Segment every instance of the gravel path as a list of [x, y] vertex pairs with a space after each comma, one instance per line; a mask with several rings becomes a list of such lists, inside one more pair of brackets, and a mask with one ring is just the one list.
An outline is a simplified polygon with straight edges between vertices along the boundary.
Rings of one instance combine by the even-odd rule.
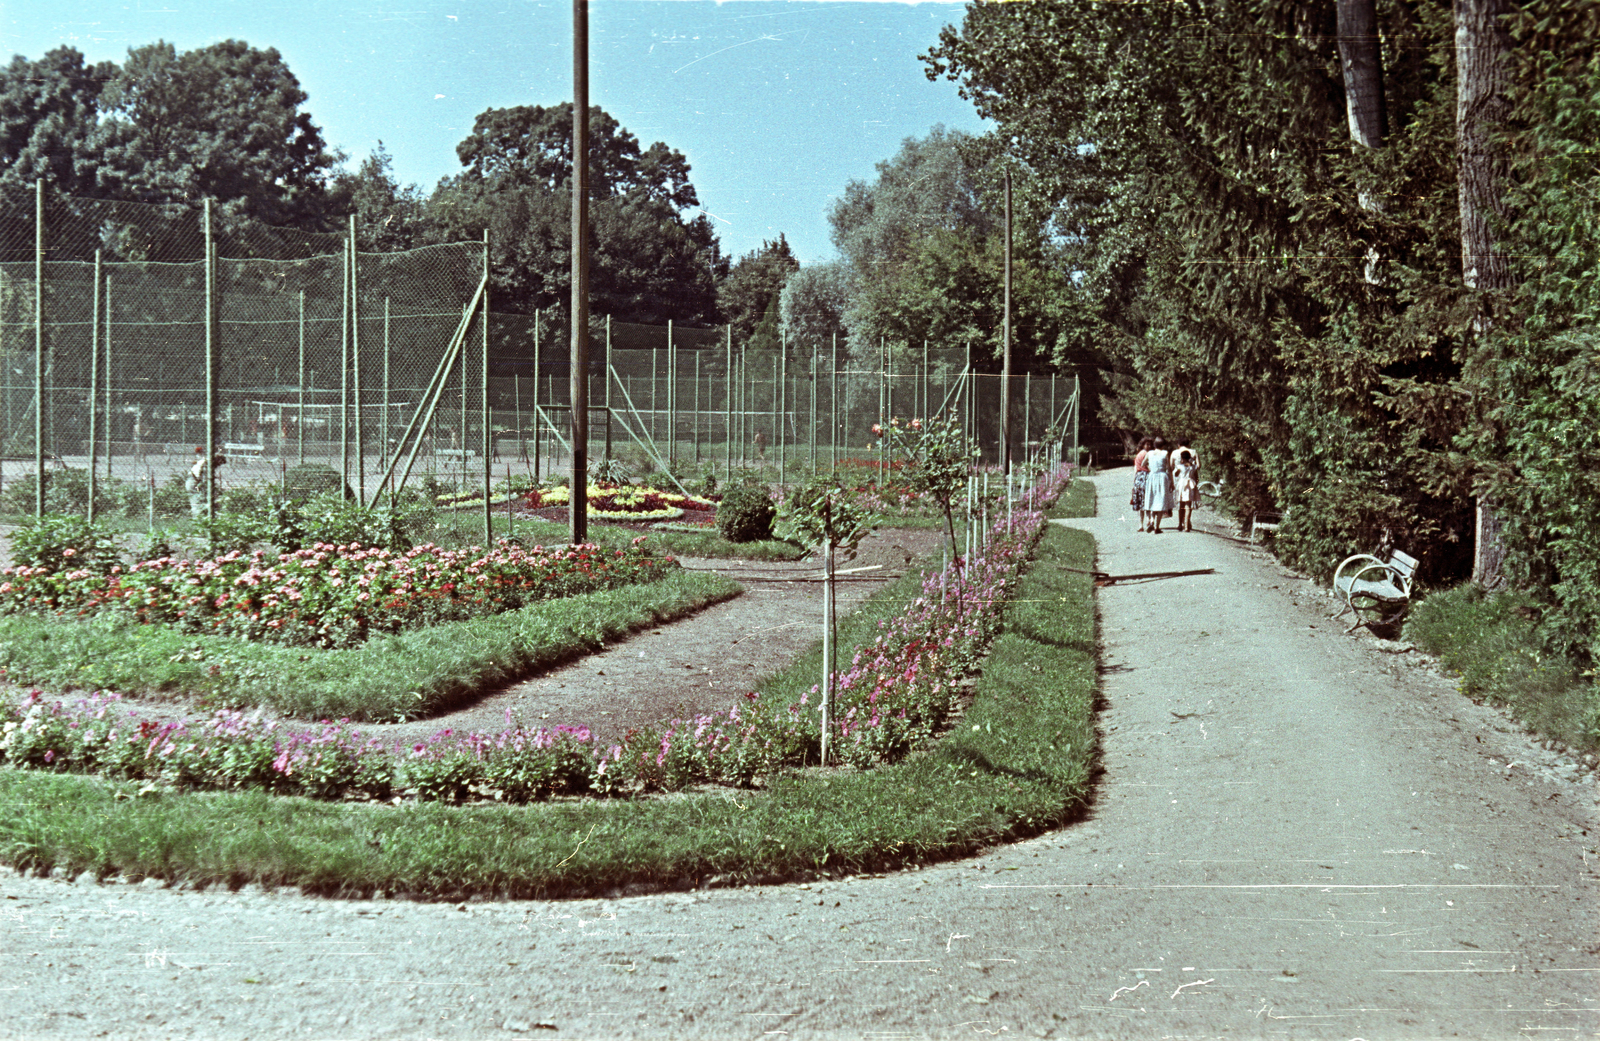
[[[293, 892], [199, 892], [0, 875], [0, 948], [10, 953], [0, 1036], [36, 1038], [480, 1038], [1039, 1037], [1488, 1038], [1596, 1036], [1600, 1023], [1595, 781], [1539, 749], [1496, 713], [1473, 705], [1416, 654], [1385, 654], [1369, 636], [1345, 636], [1325, 596], [1263, 555], [1217, 533], [1140, 535], [1111, 512], [1079, 524], [1101, 540], [1100, 568], [1113, 574], [1214, 567], [1216, 574], [1109, 586], [1099, 592], [1104, 644], [1103, 778], [1087, 820], [981, 857], [886, 877], [575, 902], [438, 905], [305, 898]], [[1123, 474], [1099, 478], [1102, 504], [1121, 501]]]

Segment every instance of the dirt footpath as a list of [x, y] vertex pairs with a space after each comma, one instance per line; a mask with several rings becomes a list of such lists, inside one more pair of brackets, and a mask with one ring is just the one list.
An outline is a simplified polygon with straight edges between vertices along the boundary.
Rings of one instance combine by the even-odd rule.
[[[1593, 776], [1580, 782], [1493, 712], [1471, 705], [1446, 679], [1330, 622], [1331, 601], [1263, 555], [1217, 533], [1137, 535], [1112, 505], [1107, 516], [1077, 523], [1101, 540], [1100, 568], [1114, 574], [1215, 567], [1216, 574], [1109, 586], [1100, 592], [1104, 647], [1103, 778], [1087, 820], [978, 858], [885, 877], [580, 902], [441, 905], [308, 899], [292, 892], [231, 894], [0, 876], [0, 947], [9, 953], [0, 1034], [19, 1037], [610, 1038], [935, 1038], [1019, 1036], [1070, 1038], [1489, 1038], [1600, 1036], [1600, 962]], [[1124, 499], [1122, 473], [1099, 479], [1102, 504]]]

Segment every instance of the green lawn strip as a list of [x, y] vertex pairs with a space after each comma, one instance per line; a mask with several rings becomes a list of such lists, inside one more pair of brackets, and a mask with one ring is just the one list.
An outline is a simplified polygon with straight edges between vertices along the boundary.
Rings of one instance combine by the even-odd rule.
[[1537, 628], [1538, 610], [1531, 596], [1514, 590], [1486, 598], [1477, 587], [1465, 585], [1432, 593], [1411, 609], [1403, 636], [1425, 652], [1438, 656], [1446, 667], [1459, 675], [1461, 692], [1503, 706], [1531, 730], [1585, 752], [1600, 752], [1600, 690], [1578, 665], [1543, 651]]
[[35, 615], [0, 616], [0, 664], [11, 682], [53, 689], [114, 690], [131, 693], [161, 692], [203, 697], [218, 705], [263, 706], [300, 718], [386, 721], [434, 714], [487, 687], [512, 681], [598, 649], [606, 641], [683, 616], [738, 594], [739, 584], [713, 573], [676, 570], [660, 581], [538, 603], [514, 612], [438, 625], [371, 641], [352, 649], [324, 651], [251, 643], [229, 638], [179, 633], [164, 626], [142, 626], [110, 616], [77, 620]]
[[1050, 518], [1091, 518], [1095, 516], [1097, 507], [1096, 486], [1091, 482], [1082, 478], [1077, 478], [1071, 481], [1055, 505], [1046, 512]]
[[873, 771], [808, 771], [782, 775], [764, 792], [724, 790], [636, 800], [572, 800], [534, 806], [330, 803], [249, 793], [141, 793], [137, 784], [0, 768], [0, 858], [18, 867], [204, 883], [297, 885], [316, 892], [387, 892], [455, 898], [470, 893], [533, 896], [604, 892], [628, 884], [676, 886], [711, 880], [734, 883], [875, 870], [968, 853], [994, 842], [1050, 828], [1075, 814], [1088, 793], [1094, 752], [1094, 612], [1089, 579], [1063, 567], [1090, 568], [1095, 547], [1088, 534], [1052, 526], [1044, 534], [1037, 562], [1025, 575], [976, 688], [976, 700], [953, 730], [927, 752]]

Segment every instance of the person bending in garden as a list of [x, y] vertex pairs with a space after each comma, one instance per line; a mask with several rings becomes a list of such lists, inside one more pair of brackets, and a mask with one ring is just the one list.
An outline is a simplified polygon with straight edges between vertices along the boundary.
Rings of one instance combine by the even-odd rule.
[[[196, 446], [195, 451], [198, 457], [190, 469], [184, 485], [189, 496], [192, 517], [199, 518], [204, 515], [206, 503], [206, 464], [204, 456], [205, 450], [203, 446]], [[226, 457], [220, 454], [213, 456], [211, 468], [213, 480], [216, 469], [227, 462]]]

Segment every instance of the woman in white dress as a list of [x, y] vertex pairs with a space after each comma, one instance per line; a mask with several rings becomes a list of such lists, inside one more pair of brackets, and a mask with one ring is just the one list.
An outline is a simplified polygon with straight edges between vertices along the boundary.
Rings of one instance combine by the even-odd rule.
[[1175, 494], [1170, 454], [1163, 438], [1157, 437], [1154, 441], [1154, 446], [1144, 459], [1150, 472], [1146, 482], [1145, 510], [1155, 533], [1161, 533], [1162, 520], [1171, 515], [1174, 506]]

